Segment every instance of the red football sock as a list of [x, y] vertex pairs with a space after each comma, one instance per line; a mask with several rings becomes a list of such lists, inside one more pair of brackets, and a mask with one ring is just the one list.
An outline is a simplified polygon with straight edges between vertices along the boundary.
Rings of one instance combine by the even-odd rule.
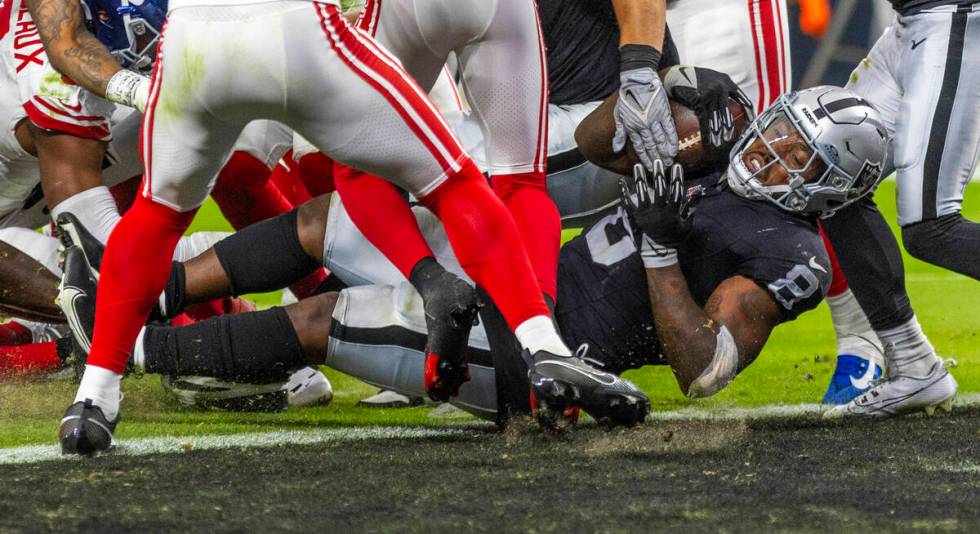
[[205, 320], [214, 317], [223, 315], [252, 312], [256, 310], [255, 305], [247, 300], [235, 297], [226, 297], [191, 306], [171, 320], [171, 326], [184, 326]]
[[300, 178], [309, 193], [312, 197], [319, 196], [336, 190], [334, 173], [335, 171], [333, 160], [323, 153], [317, 152], [312, 152], [301, 157], [297, 162], [299, 170]]
[[56, 342], [32, 343], [14, 346], [0, 347], [0, 376], [7, 375], [16, 375], [58, 370], [62, 364], [57, 352]]
[[820, 233], [823, 239], [830, 260], [832, 271], [832, 283], [827, 293], [827, 297], [833, 297], [841, 294], [848, 290], [849, 286], [846, 278], [837, 259], [832, 245], [821, 226]]
[[464, 270], [477, 284], [485, 289], [498, 307], [512, 330], [526, 320], [536, 316], [550, 314], [534, 277], [526, 250], [512, 218], [503, 203], [491, 190], [485, 178], [473, 162], [467, 160], [459, 174], [452, 177], [423, 198], [419, 200], [440, 218], [456, 256]]
[[294, 207], [270, 180], [272, 172], [260, 161], [246, 152], [236, 151], [231, 157], [219, 174], [211, 195], [220, 208], [222, 213], [235, 229], [240, 229], [249, 225], [281, 214], [290, 210]]
[[91, 353], [86, 363], [122, 374], [138, 333], [165, 286], [170, 273], [172, 256], [177, 242], [189, 225], [196, 211], [179, 212], [140, 195], [132, 207], [122, 218], [110, 236], [103, 258], [97, 298], [95, 330]]
[[32, 334], [30, 330], [24, 326], [14, 321], [4, 323], [0, 323], [0, 346], [6, 346], [27, 344], [32, 342]]
[[300, 178], [298, 164], [293, 161], [291, 155], [293, 150], [289, 150], [283, 157], [279, 164], [273, 169], [270, 180], [293, 206], [299, 206], [312, 198]]
[[542, 291], [554, 300], [556, 295], [558, 259], [561, 242], [561, 219], [557, 208], [547, 193], [546, 184], [546, 177], [544, 172], [506, 175], [496, 175], [492, 177], [493, 189], [501, 199], [510, 212], [522, 237], [534, 272]]
[[414, 266], [422, 259], [434, 255], [424, 238], [410, 207], [406, 200], [394, 185], [378, 177], [352, 169], [337, 163], [334, 173], [334, 181], [349, 216], [365, 237], [387, 257], [404, 276], [408, 279]]
[[142, 181], [140, 176], [136, 176], [110, 187], [109, 190], [115, 201], [120, 215], [124, 214], [132, 205], [136, 197], [139, 192]]

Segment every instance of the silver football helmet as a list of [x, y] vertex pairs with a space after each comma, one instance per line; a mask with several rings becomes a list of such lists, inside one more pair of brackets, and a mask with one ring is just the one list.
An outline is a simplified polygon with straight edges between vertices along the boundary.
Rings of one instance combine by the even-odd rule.
[[872, 191], [881, 179], [888, 138], [879, 113], [865, 100], [851, 90], [830, 86], [820, 86], [785, 94], [754, 120], [731, 152], [727, 180], [733, 191], [747, 198], [766, 200], [789, 212], [826, 217]]

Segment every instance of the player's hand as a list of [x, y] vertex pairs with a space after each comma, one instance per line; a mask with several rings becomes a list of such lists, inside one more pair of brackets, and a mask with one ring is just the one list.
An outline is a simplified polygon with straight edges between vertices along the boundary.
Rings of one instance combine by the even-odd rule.
[[695, 112], [699, 119], [703, 141], [715, 147], [720, 147], [734, 140], [736, 134], [734, 119], [728, 106], [729, 98], [737, 100], [748, 110], [753, 109], [751, 104], [734, 81], [726, 74], [710, 69], [685, 65], [676, 65], [669, 69], [664, 79], [664, 85], [669, 97], [675, 99]]
[[638, 157], [646, 168], [652, 170], [656, 160], [663, 160], [669, 165], [678, 151], [678, 140], [666, 92], [658, 75], [652, 68], [641, 68], [621, 72], [619, 98], [615, 107], [614, 114], [616, 129], [612, 147], [617, 153], [624, 149], [628, 137]]
[[679, 164], [671, 166], [669, 177], [662, 161], [656, 160], [654, 166], [652, 179], [648, 179], [644, 168], [640, 165], [634, 166], [634, 176], [632, 180], [626, 178], [620, 179], [621, 191], [621, 201], [636, 228], [634, 233], [644, 266], [648, 268], [664, 267], [677, 263], [677, 248], [683, 241], [689, 231], [689, 214], [684, 185], [682, 168]]

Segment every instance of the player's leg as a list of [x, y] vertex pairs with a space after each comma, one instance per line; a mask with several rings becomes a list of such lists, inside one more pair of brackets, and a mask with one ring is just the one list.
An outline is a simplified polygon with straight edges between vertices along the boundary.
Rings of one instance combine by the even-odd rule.
[[[478, 40], [457, 51], [464, 88], [474, 113], [482, 124], [487, 155], [486, 159], [493, 188], [513, 216], [524, 243], [541, 290], [554, 300], [556, 289], [557, 265], [561, 225], [558, 210], [548, 195], [546, 185], [546, 169], [548, 130], [548, 87], [544, 43], [533, 0], [498, 2], [487, 23], [482, 21], [485, 32]], [[500, 71], [505, 65], [511, 75], [501, 76]]]
[[290, 212], [252, 225], [222, 240], [209, 250], [187, 262], [174, 264], [160, 301], [162, 313], [169, 317], [177, 314], [190, 305], [224, 297], [277, 290], [304, 278], [323, 266], [323, 247], [329, 199], [325, 196], [313, 200]]
[[[113, 231], [102, 259], [100, 283], [92, 348], [74, 405], [62, 425], [62, 448], [67, 453], [91, 453], [111, 447], [111, 431], [118, 414], [119, 383], [135, 339], [165, 284], [170, 270], [170, 260], [177, 242], [206, 196], [222, 162], [230, 151], [243, 123], [226, 122], [228, 118], [209, 114], [231, 110], [207, 99], [215, 89], [208, 80], [233, 80], [234, 73], [221, 56], [221, 44], [254, 53], [258, 59], [268, 55], [259, 42], [244, 43], [244, 35], [235, 35], [224, 27], [219, 31], [200, 22], [196, 7], [174, 10], [169, 16], [167, 39], [162, 38], [147, 110], [143, 123], [144, 185], [142, 193]], [[85, 421], [89, 414], [103, 418], [108, 426], [101, 435], [85, 433]], [[237, 85], [218, 91], [233, 104], [242, 104], [244, 91]], [[185, 47], [211, 51], [214, 55], [192, 56], [184, 53]], [[141, 259], [139, 270], [133, 269], [130, 260], [133, 256]], [[253, 97], [259, 103], [266, 95], [259, 93]], [[187, 61], [199, 62], [194, 69]]]
[[[330, 65], [344, 70], [343, 76], [333, 74], [334, 81], [348, 87], [349, 101], [331, 103], [301, 95], [291, 99], [299, 110], [305, 107], [329, 118], [329, 123], [316, 116], [295, 117], [298, 131], [328, 154], [374, 174], [389, 177], [414, 194], [441, 218], [462, 265], [480, 285], [485, 286], [503, 310], [513, 329], [533, 319], [524, 329], [541, 333], [525, 335], [525, 343], [536, 349], [547, 347], [559, 353], [568, 353], [555, 332], [528, 264], [527, 256], [514, 224], [502, 203], [493, 194], [482, 175], [465, 154], [441, 117], [414, 83], [367, 39], [341, 25], [335, 9], [328, 6], [323, 11], [329, 43], [338, 59]], [[336, 123], [352, 124], [353, 136], [330, 126]]]
[[980, 11], [965, 8], [958, 12], [926, 13], [904, 18], [903, 42], [909, 45], [900, 75], [905, 92], [902, 103], [901, 118], [895, 141], [895, 160], [898, 174], [899, 220], [906, 249], [917, 258], [980, 280], [980, 224], [965, 219], [961, 214], [964, 191], [973, 174], [980, 151]]
[[0, 308], [5, 314], [32, 320], [63, 323], [64, 317], [54, 303], [57, 295], [58, 278], [54, 273], [61, 274], [57, 267], [57, 240], [25, 228], [0, 228], [0, 254], [4, 258], [0, 265], [0, 278], [3, 282], [4, 291], [0, 300]]
[[[415, 396], [424, 394], [423, 369], [425, 362], [425, 321], [419, 296], [408, 283], [397, 286], [365, 286], [316, 296], [286, 307], [217, 318], [181, 328], [147, 326], [139, 338], [133, 357], [136, 367], [150, 373], [211, 376], [224, 380], [261, 383], [284, 379], [290, 371], [304, 366], [325, 364], [371, 384]], [[453, 403], [480, 416], [492, 418], [495, 412], [496, 396], [492, 365], [484, 339], [481, 347], [471, 347], [473, 380], [463, 385]]]
[[668, 5], [667, 20], [682, 63], [710, 68], [728, 74], [756, 106], [755, 112], [759, 113], [768, 106], [781, 94], [789, 90], [792, 82], [791, 59], [788, 26], [788, 14], [785, 0], [676, 0]]
[[827, 390], [822, 399], [823, 404], [844, 404], [869, 389], [873, 380], [880, 378], [884, 369], [883, 348], [861, 307], [848, 285], [829, 239], [820, 229], [831, 261], [832, 273], [832, 282], [826, 296], [837, 341], [837, 357], [835, 370]]

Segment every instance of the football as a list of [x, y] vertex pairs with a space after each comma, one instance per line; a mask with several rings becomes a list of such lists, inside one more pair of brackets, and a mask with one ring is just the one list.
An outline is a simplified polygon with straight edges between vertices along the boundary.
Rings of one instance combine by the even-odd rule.
[[[675, 162], [681, 164], [688, 175], [695, 175], [722, 164], [727, 164], [730, 151], [747, 127], [750, 121], [749, 114], [740, 103], [733, 99], [729, 99], [729, 106], [735, 125], [735, 134], [730, 142], [725, 143], [720, 147], [706, 146], [702, 141], [702, 136], [699, 119], [694, 111], [674, 99], [670, 101], [671, 110], [678, 138], [678, 152], [675, 158]], [[640, 162], [631, 145], [628, 145], [631, 162], [636, 163]]]

